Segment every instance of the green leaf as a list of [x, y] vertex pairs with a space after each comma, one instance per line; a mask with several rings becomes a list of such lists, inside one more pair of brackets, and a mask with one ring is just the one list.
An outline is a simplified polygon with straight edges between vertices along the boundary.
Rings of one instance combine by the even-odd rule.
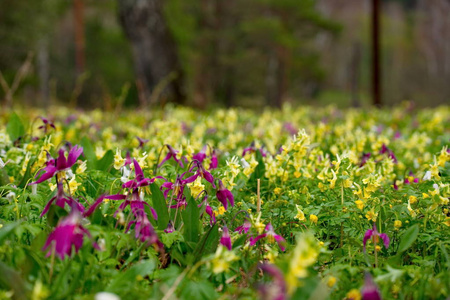
[[16, 141], [17, 139], [25, 134], [25, 128], [17, 114], [13, 112], [11, 115], [8, 123], [6, 129], [7, 132], [10, 137], [11, 141]]
[[105, 154], [101, 159], [97, 161], [96, 166], [97, 169], [103, 171], [107, 171], [107, 170], [112, 164], [114, 160], [114, 152], [113, 154], [112, 150], [108, 150]]
[[0, 229], [0, 246], [8, 236], [19, 226], [21, 222], [20, 221], [16, 221], [18, 222], [11, 223], [4, 226]]
[[258, 161], [258, 165], [255, 167], [255, 171], [252, 174], [249, 181], [251, 182], [255, 182], [257, 178], [258, 179], [264, 178], [265, 174], [265, 164], [263, 160], [263, 157], [260, 151], [258, 150], [257, 149], [255, 156], [256, 154], [256, 160]]
[[33, 165], [35, 161], [35, 159], [30, 159], [30, 160], [27, 165], [27, 168], [23, 177], [21, 181], [18, 186], [18, 187], [23, 188], [25, 188], [27, 183], [31, 177], [32, 173], [31, 175], [32, 164]]
[[213, 252], [217, 247], [220, 237], [217, 223], [215, 223], [202, 237], [196, 248], [195, 253], [195, 262], [199, 261], [202, 257], [208, 254]]
[[401, 237], [401, 238], [398, 250], [399, 253], [404, 251], [411, 247], [417, 238], [419, 233], [419, 226], [416, 224], [407, 229]]
[[214, 287], [210, 282], [206, 281], [199, 282], [193, 281], [189, 281], [180, 289], [181, 295], [181, 299], [199, 299], [197, 300], [204, 299], [204, 300], [211, 299], [217, 299], [218, 295], [214, 288]]
[[200, 220], [199, 213], [199, 209], [195, 201], [191, 196], [187, 200], [188, 203], [186, 209], [182, 213], [183, 220], [184, 224], [184, 236], [186, 242], [192, 242], [196, 243], [199, 239], [199, 224]]
[[0, 286], [2, 289], [11, 290], [13, 291], [14, 299], [27, 299], [26, 294], [25, 283], [18, 272], [0, 261]]
[[83, 137], [80, 143], [83, 148], [83, 153], [86, 158], [87, 162], [87, 167], [90, 168], [95, 168], [96, 166], [97, 160], [94, 149], [91, 143], [87, 137]]
[[166, 202], [166, 201], [162, 192], [157, 185], [153, 183], [150, 186], [151, 191], [152, 195], [153, 208], [154, 208], [158, 216], [158, 229], [162, 230], [166, 229], [169, 222], [169, 217], [168, 208]]
[[133, 266], [124, 272], [118, 273], [108, 286], [106, 289], [106, 291], [118, 293], [125, 292], [130, 289], [131, 286], [136, 284], [137, 277], [144, 277], [152, 274], [156, 266], [155, 261], [153, 260], [144, 260]]

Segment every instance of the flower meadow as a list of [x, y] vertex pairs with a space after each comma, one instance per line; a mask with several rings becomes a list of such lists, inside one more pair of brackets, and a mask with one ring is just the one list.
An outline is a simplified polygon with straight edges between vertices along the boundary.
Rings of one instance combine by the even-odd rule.
[[258, 113], [242, 109], [217, 109], [207, 113], [188, 108], [174, 107], [152, 111], [79, 111], [58, 107], [45, 111], [33, 110], [1, 111], [0, 120], [0, 299], [363, 299], [447, 299], [450, 294], [450, 108], [446, 106], [431, 109], [415, 110], [409, 105], [380, 110], [322, 108], [285, 106], [281, 111], [265, 110]]

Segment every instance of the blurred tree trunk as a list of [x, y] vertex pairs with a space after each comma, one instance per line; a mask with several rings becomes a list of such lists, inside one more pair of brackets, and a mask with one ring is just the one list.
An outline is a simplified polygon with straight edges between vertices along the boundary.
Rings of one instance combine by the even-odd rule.
[[74, 6], [74, 17], [75, 39], [75, 52], [76, 57], [75, 57], [77, 76], [80, 76], [84, 72], [85, 66], [85, 47], [84, 24], [84, 5], [83, 0], [74, 0], [73, 4]]
[[[169, 98], [178, 103], [183, 103], [185, 98], [182, 88], [183, 74], [178, 61], [175, 45], [164, 18], [162, 0], [119, 0], [119, 10], [120, 20], [127, 36], [131, 43], [134, 59], [137, 86], [139, 91], [141, 105], [155, 104], [149, 100], [156, 101]], [[157, 92], [161, 93], [157, 95], [151, 94]]]
[[50, 100], [49, 83], [49, 56], [48, 41], [46, 37], [44, 37], [39, 40], [38, 45], [38, 51], [37, 60], [39, 80], [40, 90], [40, 95], [43, 106], [47, 108], [49, 105]]

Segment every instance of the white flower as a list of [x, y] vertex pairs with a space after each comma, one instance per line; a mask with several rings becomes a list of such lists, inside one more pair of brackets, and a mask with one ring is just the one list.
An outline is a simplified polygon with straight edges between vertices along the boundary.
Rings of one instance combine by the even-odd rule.
[[423, 179], [424, 180], [431, 180], [431, 171], [427, 171], [424, 176]]
[[115, 294], [108, 292], [100, 292], [95, 295], [95, 300], [120, 300], [120, 297]]

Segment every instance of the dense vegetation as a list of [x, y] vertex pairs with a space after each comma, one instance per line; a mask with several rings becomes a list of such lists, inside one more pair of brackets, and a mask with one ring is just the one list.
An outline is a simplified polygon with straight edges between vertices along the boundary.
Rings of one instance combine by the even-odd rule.
[[0, 299], [90, 299], [102, 292], [113, 293], [125, 299], [164, 298], [198, 299], [233, 298], [264, 299], [357, 299], [379, 291], [384, 298], [413, 299], [446, 299], [450, 292], [449, 198], [450, 194], [449, 107], [415, 111], [408, 104], [389, 111], [305, 107], [296, 109], [286, 106], [280, 111], [265, 110], [259, 114], [244, 110], [215, 110], [205, 114], [186, 108], [169, 108], [163, 111], [84, 112], [52, 107], [49, 114], [34, 110], [2, 111], [0, 117]]

